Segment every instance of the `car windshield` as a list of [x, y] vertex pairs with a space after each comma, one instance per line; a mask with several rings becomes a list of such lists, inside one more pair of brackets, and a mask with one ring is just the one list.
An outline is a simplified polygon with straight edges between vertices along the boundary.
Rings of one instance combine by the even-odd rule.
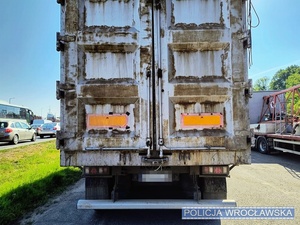
[[8, 123], [6, 122], [0, 122], [0, 128], [7, 128], [8, 127]]

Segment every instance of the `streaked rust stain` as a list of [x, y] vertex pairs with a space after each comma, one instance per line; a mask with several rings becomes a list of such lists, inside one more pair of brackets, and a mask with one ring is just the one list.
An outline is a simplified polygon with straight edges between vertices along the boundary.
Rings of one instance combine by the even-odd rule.
[[180, 96], [203, 95], [207, 96], [208, 100], [210, 95], [216, 95], [218, 96], [221, 95], [225, 96], [228, 95], [228, 88], [225, 88], [219, 87], [216, 85], [208, 86], [204, 87], [200, 86], [197, 84], [178, 84], [174, 86], [174, 96]]
[[109, 84], [107, 85], [88, 85], [82, 86], [81, 91], [83, 97], [87, 97], [106, 98], [118, 98], [137, 97], [138, 95], [138, 86], [134, 85], [127, 86], [123, 85], [117, 85]]

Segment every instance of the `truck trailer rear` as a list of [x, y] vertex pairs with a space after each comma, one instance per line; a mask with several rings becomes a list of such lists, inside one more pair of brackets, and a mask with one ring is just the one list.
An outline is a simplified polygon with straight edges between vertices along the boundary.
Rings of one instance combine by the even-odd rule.
[[61, 103], [61, 130], [57, 135], [57, 146], [61, 154], [61, 166], [82, 166], [85, 179], [85, 198], [78, 202], [78, 209], [141, 208], [180, 208], [184, 206], [215, 205], [235, 206], [234, 201], [224, 201], [227, 197], [226, 179], [229, 175], [229, 171], [236, 165], [250, 163], [250, 140], [248, 103], [251, 92], [251, 84], [248, 80], [247, 49], [251, 45], [250, 33], [248, 29], [246, 5], [251, 3], [243, 0], [90, 0], [59, 0], [61, 7], [61, 30], [57, 35], [57, 48], [61, 57], [61, 72], [60, 79], [57, 83], [57, 97]]

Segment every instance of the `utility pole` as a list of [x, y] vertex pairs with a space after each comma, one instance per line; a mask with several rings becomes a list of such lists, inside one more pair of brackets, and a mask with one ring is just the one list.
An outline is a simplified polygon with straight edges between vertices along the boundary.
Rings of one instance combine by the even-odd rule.
[[11, 100], [16, 98], [13, 97], [11, 98], [9, 98], [9, 104], [11, 104]]

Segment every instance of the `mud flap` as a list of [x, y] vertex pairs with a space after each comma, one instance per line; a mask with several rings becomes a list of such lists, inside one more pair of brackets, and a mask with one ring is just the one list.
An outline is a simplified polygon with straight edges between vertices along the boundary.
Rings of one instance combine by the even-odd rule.
[[227, 199], [227, 191], [226, 178], [220, 177], [212, 178], [214, 177], [210, 177], [208, 178], [202, 178], [201, 181], [201, 185], [202, 199]]
[[86, 177], [85, 180], [85, 185], [86, 199], [110, 199], [110, 186], [111, 186], [108, 178], [98, 178]]

